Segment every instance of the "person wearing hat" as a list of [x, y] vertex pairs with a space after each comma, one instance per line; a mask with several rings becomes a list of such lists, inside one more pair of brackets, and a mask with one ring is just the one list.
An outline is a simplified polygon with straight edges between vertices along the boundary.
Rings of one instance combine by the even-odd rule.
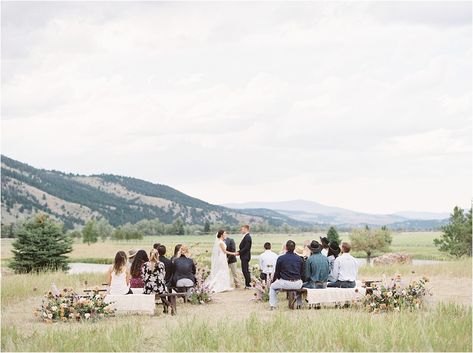
[[305, 265], [305, 276], [308, 280], [303, 285], [304, 288], [317, 289], [321, 289], [326, 288], [329, 271], [329, 263], [327, 258], [321, 252], [323, 248], [321, 244], [314, 240], [308, 245], [308, 247], [312, 254], [308, 259]]
[[357, 276], [358, 264], [355, 258], [350, 254], [351, 247], [349, 243], [344, 242], [341, 244], [342, 254], [335, 259], [333, 267], [333, 277], [335, 278], [335, 282], [328, 283], [328, 287], [349, 288], [356, 288], [356, 280]]
[[338, 257], [341, 251], [341, 250], [338, 243], [339, 242], [333, 241], [329, 244], [328, 254], [327, 258], [329, 263], [330, 272], [328, 278], [328, 282], [335, 282], [336, 280], [334, 276], [334, 270], [333, 272], [335, 258], [336, 259]]
[[129, 271], [133, 262], [134, 258], [138, 251], [136, 248], [135, 248], [128, 250], [128, 258], [127, 267]]
[[321, 244], [322, 248], [322, 252], [321, 250], [322, 255], [327, 256], [328, 256], [329, 242], [329, 241], [327, 237], [320, 237]]

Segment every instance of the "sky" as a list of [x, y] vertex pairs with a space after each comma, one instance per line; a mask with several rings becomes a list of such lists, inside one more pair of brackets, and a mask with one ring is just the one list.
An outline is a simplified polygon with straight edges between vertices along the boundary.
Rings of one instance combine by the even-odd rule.
[[278, 201], [304, 199], [365, 212], [388, 213], [404, 210], [450, 212], [455, 205], [470, 207], [472, 194], [472, 2], [111, 2], [1, 2], [1, 62], [2, 68], [1, 153], [36, 167], [82, 174], [114, 173], [168, 185], [185, 193], [215, 204], [252, 201]]

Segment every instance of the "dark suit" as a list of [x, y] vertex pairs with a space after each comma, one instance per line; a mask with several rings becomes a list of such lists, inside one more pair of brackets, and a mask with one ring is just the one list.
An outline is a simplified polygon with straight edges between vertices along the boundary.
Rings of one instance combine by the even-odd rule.
[[165, 281], [167, 285], [169, 284], [172, 276], [172, 263], [170, 259], [168, 259], [164, 256], [159, 256], [159, 261], [163, 263], [165, 267]]
[[239, 250], [240, 258], [242, 266], [242, 270], [245, 280], [245, 285], [246, 287], [250, 287], [251, 279], [249, 268], [249, 264], [251, 257], [251, 253], [252, 239], [250, 233], [247, 233], [243, 238], [239, 246]]
[[[225, 238], [225, 240], [224, 240], [227, 247], [227, 251], [231, 252], [235, 252], [236, 250], [236, 245], [234, 240], [230, 238]], [[227, 260], [228, 264], [231, 264], [237, 262], [236, 256], [227, 254]]]

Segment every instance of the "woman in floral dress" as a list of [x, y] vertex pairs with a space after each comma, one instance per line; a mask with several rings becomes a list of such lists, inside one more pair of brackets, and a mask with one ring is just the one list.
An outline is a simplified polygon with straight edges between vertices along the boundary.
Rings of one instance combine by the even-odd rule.
[[149, 257], [149, 261], [144, 264], [141, 270], [141, 276], [143, 280], [144, 284], [144, 289], [143, 293], [148, 294], [155, 293], [162, 294], [166, 292], [165, 281], [165, 268], [163, 263], [159, 261], [158, 257], [159, 257], [157, 249], [152, 249]]

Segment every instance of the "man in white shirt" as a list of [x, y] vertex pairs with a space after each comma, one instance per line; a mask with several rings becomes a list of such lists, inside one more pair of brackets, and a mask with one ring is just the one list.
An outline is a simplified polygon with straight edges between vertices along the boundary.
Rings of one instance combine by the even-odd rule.
[[271, 244], [267, 241], [264, 245], [264, 247], [265, 251], [259, 256], [259, 267], [261, 272], [260, 277], [262, 280], [266, 281], [269, 275], [271, 277], [274, 272], [276, 263], [278, 256], [277, 254], [271, 251]]
[[358, 264], [355, 258], [349, 254], [351, 248], [349, 244], [344, 241], [341, 245], [342, 254], [335, 259], [333, 267], [333, 277], [335, 278], [335, 282], [328, 283], [327, 287], [350, 288], [354, 288], [356, 285], [356, 283]]

